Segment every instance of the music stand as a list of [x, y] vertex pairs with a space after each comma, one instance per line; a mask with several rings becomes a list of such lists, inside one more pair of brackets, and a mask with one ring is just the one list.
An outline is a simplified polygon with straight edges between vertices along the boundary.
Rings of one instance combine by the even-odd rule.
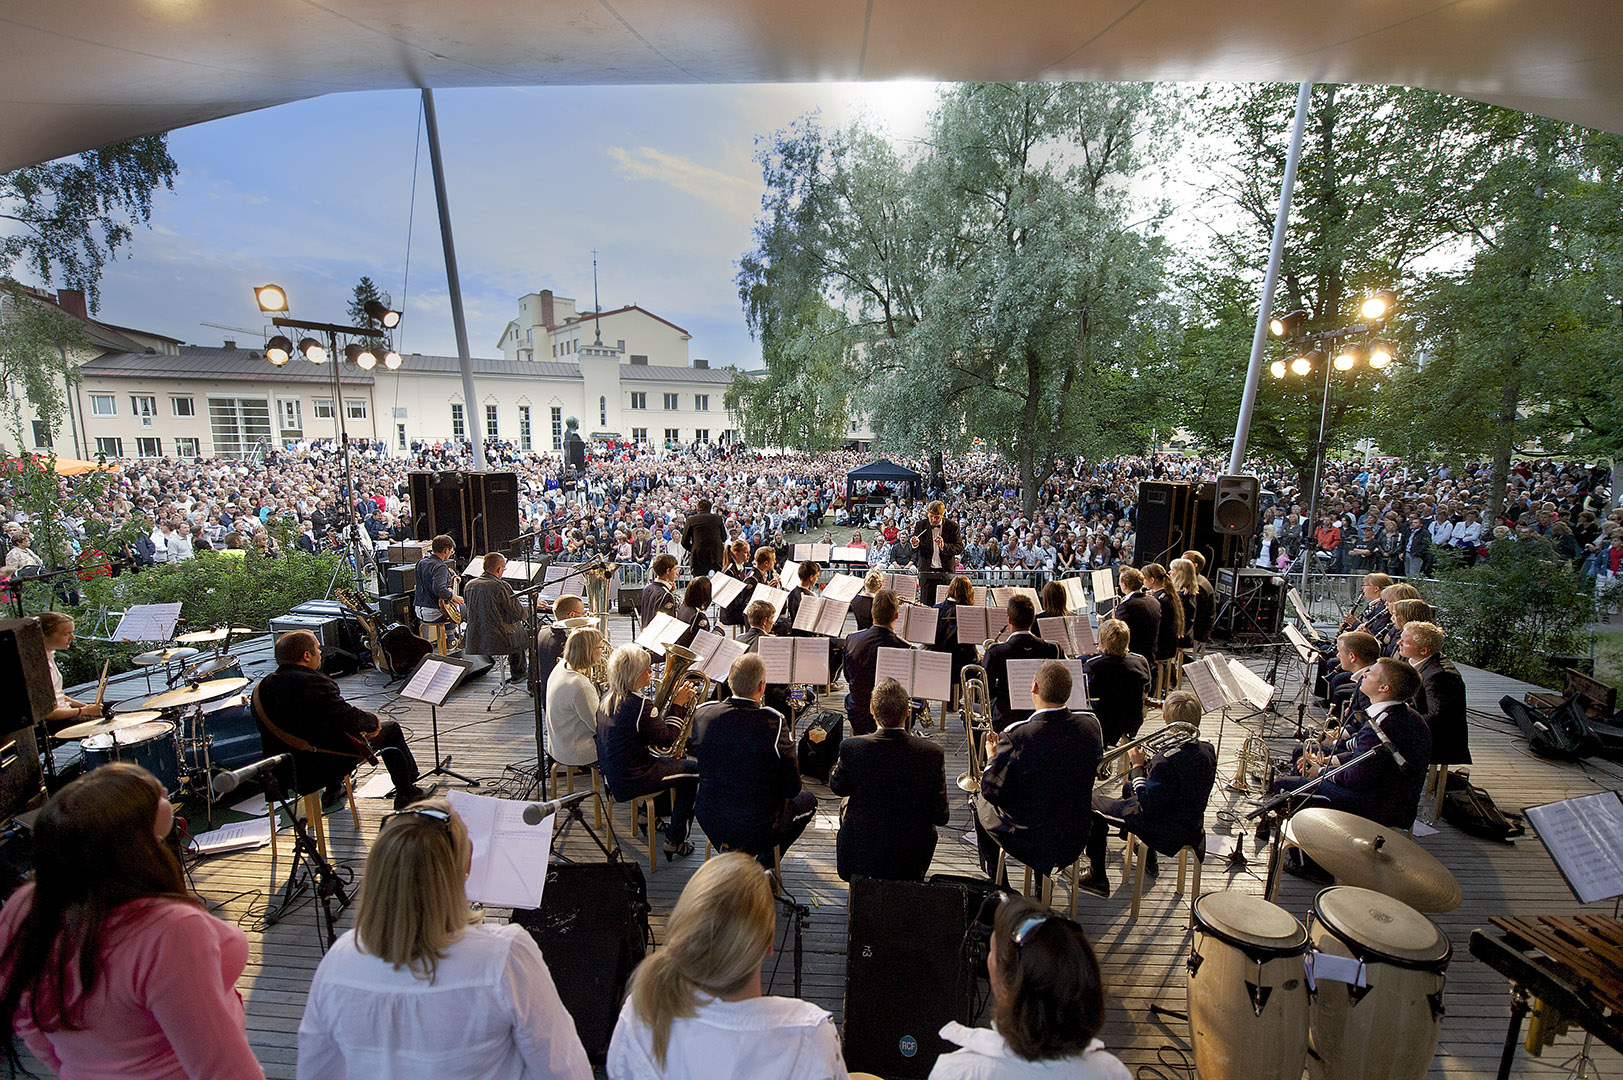
[[434, 766], [422, 775], [441, 775], [457, 779], [470, 786], [480, 786], [480, 781], [448, 769], [452, 759], [450, 755], [441, 758], [437, 717], [437, 708], [462, 681], [471, 667], [471, 661], [461, 657], [442, 656], [431, 654], [423, 659], [409, 677], [399, 696], [406, 699], [429, 703], [431, 711]]

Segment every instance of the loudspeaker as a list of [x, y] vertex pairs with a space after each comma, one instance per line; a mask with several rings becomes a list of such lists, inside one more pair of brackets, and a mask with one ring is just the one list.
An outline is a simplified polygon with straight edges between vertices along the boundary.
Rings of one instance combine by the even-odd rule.
[[468, 473], [471, 512], [469, 535], [473, 549], [468, 555], [500, 551], [511, 559], [517, 556], [521, 546], [517, 538], [521, 530], [518, 507], [518, 479], [514, 472]]
[[415, 578], [415, 564], [409, 565], [391, 565], [386, 567], [384, 572], [386, 589], [390, 593], [402, 593], [409, 594], [414, 590]]
[[12, 688], [0, 695], [0, 737], [22, 729], [30, 729], [55, 708], [55, 694], [41, 626], [37, 618], [0, 620], [0, 686]]
[[1219, 571], [1212, 579], [1220, 602], [1216, 629], [1230, 638], [1272, 636], [1280, 633], [1284, 611], [1285, 579], [1272, 571], [1260, 568], [1228, 568]]
[[0, 818], [10, 818], [42, 801], [43, 781], [42, 765], [34, 729], [31, 725], [8, 734], [0, 745]]
[[1256, 476], [1218, 476], [1212, 515], [1213, 526], [1218, 532], [1249, 538], [1256, 530], [1260, 515], [1260, 484]]
[[649, 935], [646, 884], [639, 866], [631, 862], [594, 864], [559, 864], [548, 869], [541, 909], [515, 909], [510, 920], [523, 928], [537, 941], [563, 1003], [591, 1060], [602, 1067], [632, 969], [645, 957]]
[[1189, 548], [1201, 552], [1207, 560], [1205, 573], [1209, 579], [1214, 578], [1218, 569], [1242, 565], [1248, 546], [1249, 538], [1219, 531], [1215, 526], [1213, 516], [1217, 486], [1210, 482], [1203, 482], [1197, 487], [1191, 512], [1193, 538]]
[[844, 1036], [845, 1061], [849, 1069], [894, 1078], [925, 1078], [939, 1056], [953, 1047], [937, 1034], [947, 1021], [970, 1023], [971, 971], [963, 945], [970, 918], [970, 893], [964, 886], [876, 880], [859, 877], [850, 882]]
[[1194, 499], [1194, 485], [1182, 482], [1141, 482], [1139, 486], [1135, 527], [1136, 539], [1133, 565], [1141, 569], [1151, 563], [1165, 564], [1191, 545], [1190, 513]]
[[[426, 471], [415, 471], [408, 474], [408, 489], [410, 508], [410, 518], [409, 527], [413, 538], [422, 541], [430, 541], [434, 533], [431, 525], [432, 507], [431, 487], [433, 474]], [[391, 558], [395, 556], [391, 550]]]

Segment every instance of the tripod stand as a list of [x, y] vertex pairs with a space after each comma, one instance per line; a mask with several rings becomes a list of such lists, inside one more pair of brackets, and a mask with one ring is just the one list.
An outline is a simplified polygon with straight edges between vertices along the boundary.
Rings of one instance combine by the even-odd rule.
[[[263, 774], [267, 800], [279, 806], [292, 823], [295, 841], [289, 876], [281, 891], [281, 900], [278, 906], [266, 911], [266, 925], [274, 925], [295, 910], [295, 900], [307, 885], [312, 887], [316, 907], [316, 929], [323, 952], [336, 942], [333, 901], [337, 900], [339, 913], [350, 904], [351, 898], [344, 882], [314, 841], [305, 822], [296, 816], [294, 806], [275, 778], [274, 770]], [[271, 889], [276, 890], [273, 858]]]

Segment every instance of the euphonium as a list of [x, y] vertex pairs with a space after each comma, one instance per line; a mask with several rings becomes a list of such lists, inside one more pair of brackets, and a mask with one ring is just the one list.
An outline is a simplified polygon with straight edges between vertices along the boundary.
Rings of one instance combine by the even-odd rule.
[[966, 771], [957, 778], [956, 783], [959, 789], [972, 794], [979, 791], [980, 775], [985, 765], [983, 741], [991, 729], [991, 705], [986, 670], [980, 665], [966, 664], [962, 670], [962, 690], [961, 713], [968, 746]]
[[1264, 739], [1255, 734], [1244, 739], [1234, 775], [1227, 785], [1231, 791], [1253, 794], [1266, 794], [1271, 784], [1273, 765], [1268, 745]]
[[1132, 748], [1144, 748], [1149, 756], [1169, 754], [1187, 742], [1199, 737], [1200, 731], [1196, 725], [1184, 723], [1173, 723], [1135, 740], [1112, 747], [1102, 757], [1098, 772], [1099, 779], [1110, 779], [1116, 760], [1124, 757]]
[[691, 732], [694, 715], [698, 705], [708, 698], [711, 691], [712, 681], [701, 672], [689, 670], [699, 656], [685, 647], [669, 644], [664, 646], [665, 656], [664, 669], [654, 697], [653, 705], [656, 713], [663, 715], [679, 686], [685, 681], [694, 682], [696, 692], [692, 700], [681, 709], [679, 733], [670, 746], [665, 748], [652, 748], [651, 753], [656, 756], [678, 758], [683, 756]]

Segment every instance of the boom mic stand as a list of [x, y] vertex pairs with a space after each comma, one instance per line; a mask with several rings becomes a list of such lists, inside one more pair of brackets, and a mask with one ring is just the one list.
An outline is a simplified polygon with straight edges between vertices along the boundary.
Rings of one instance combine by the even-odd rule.
[[1281, 813], [1280, 809], [1299, 799], [1305, 801], [1319, 786], [1380, 753], [1387, 748], [1383, 745], [1376, 745], [1348, 761], [1322, 773], [1300, 786], [1268, 798], [1246, 815], [1246, 821], [1262, 818], [1270, 830], [1269, 868], [1265, 884], [1264, 898], [1271, 902], [1275, 894], [1282, 850], [1282, 835], [1284, 823], [1295, 811]]
[[[266, 911], [266, 925], [275, 925], [294, 910], [294, 901], [307, 883], [311, 885], [317, 906], [316, 927], [319, 941], [325, 924], [324, 952], [336, 942], [332, 902], [336, 897], [339, 912], [348, 907], [351, 899], [344, 882], [316, 844], [305, 822], [296, 816], [293, 805], [279, 784], [272, 769], [262, 774], [267, 800], [279, 806], [292, 823], [295, 841], [289, 877], [282, 889], [281, 903], [274, 909]], [[273, 858], [271, 889], [275, 890], [275, 875]]]

